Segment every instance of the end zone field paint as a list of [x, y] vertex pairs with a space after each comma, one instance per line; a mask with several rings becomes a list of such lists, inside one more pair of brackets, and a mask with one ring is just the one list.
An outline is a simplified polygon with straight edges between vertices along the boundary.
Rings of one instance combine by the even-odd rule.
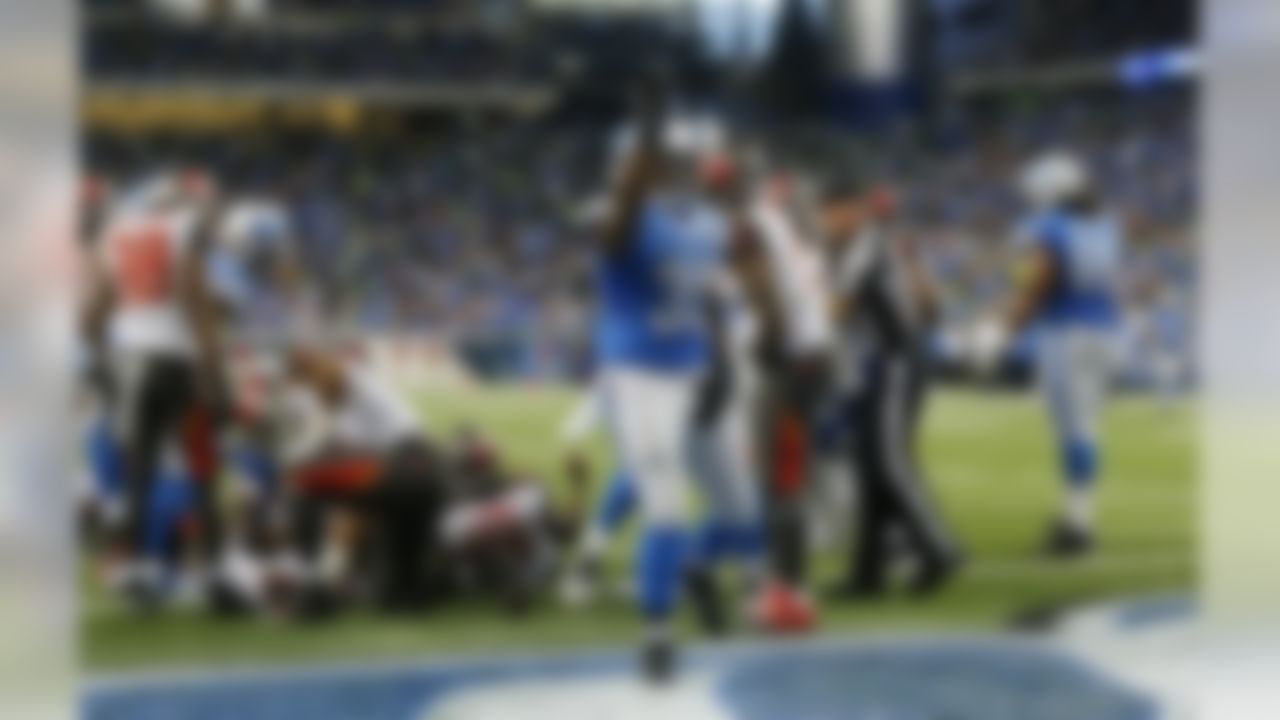
[[1021, 638], [919, 637], [825, 640], [780, 644], [756, 643], [700, 649], [691, 653], [679, 683], [658, 692], [637, 682], [633, 656], [622, 652], [500, 658], [399, 665], [244, 671], [208, 676], [193, 674], [105, 678], [92, 683], [84, 698], [85, 717], [92, 720], [504, 720], [519, 718], [553, 718], [557, 720], [625, 720], [660, 717], [666, 720], [1011, 720], [1161, 720], [1169, 716], [1166, 704], [1147, 689], [1118, 679], [1119, 674], [1080, 660], [1081, 654], [1064, 652], [1056, 642]]

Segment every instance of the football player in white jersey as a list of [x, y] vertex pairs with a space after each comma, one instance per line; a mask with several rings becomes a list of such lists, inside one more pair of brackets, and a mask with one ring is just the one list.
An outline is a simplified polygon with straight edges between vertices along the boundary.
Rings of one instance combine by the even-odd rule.
[[735, 214], [732, 247], [734, 275], [758, 324], [753, 352], [757, 375], [761, 378], [756, 411], [757, 452], [770, 534], [769, 543], [773, 558], [772, 578], [753, 611], [758, 622], [774, 632], [806, 632], [815, 624], [815, 611], [805, 588], [807, 551], [804, 509], [814, 414], [827, 374], [832, 334], [825, 280], [818, 249], [804, 228], [805, 205], [793, 178], [782, 173], [763, 180], [744, 197]]
[[125, 450], [125, 522], [118, 546], [128, 559], [123, 587], [139, 609], [153, 609], [160, 598], [160, 564], [146, 549], [149, 508], [158, 464], [165, 453], [180, 454], [195, 482], [200, 546], [208, 595], [216, 610], [234, 607], [219, 574], [221, 524], [214, 501], [215, 461], [213, 423], [223, 402], [219, 322], [205, 276], [207, 256], [214, 236], [219, 202], [212, 178], [198, 171], [157, 173], [116, 202], [101, 230], [85, 321], [86, 335], [96, 357], [108, 358], [115, 393], [112, 425]]
[[[339, 351], [300, 341], [286, 351], [284, 378], [269, 404], [277, 425], [284, 431], [278, 450], [292, 516], [290, 524], [296, 556], [292, 562], [299, 586], [294, 611], [304, 619], [319, 619], [341, 607], [360, 534], [384, 534], [395, 547], [387, 556], [394, 567], [384, 578], [391, 583], [419, 582], [422, 553], [436, 519], [443, 510], [443, 488], [435, 470], [437, 456], [413, 410], [357, 361], [343, 356]], [[385, 587], [393, 595], [404, 590]]]

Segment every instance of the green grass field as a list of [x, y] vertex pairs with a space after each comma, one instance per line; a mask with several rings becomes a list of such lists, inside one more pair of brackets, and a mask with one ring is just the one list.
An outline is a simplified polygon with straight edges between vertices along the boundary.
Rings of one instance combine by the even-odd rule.
[[[823, 608], [824, 631], [852, 633], [891, 628], [994, 628], [1025, 608], [1188, 589], [1194, 584], [1195, 435], [1191, 408], [1164, 408], [1140, 397], [1115, 401], [1106, 417], [1106, 478], [1100, 497], [1101, 550], [1093, 558], [1068, 564], [1045, 562], [1034, 555], [1059, 494], [1049, 433], [1041, 408], [1032, 396], [979, 394], [951, 391], [936, 395], [927, 417], [924, 459], [945, 512], [968, 550], [970, 563], [957, 582], [931, 600], [894, 599], [881, 604]], [[209, 665], [318, 662], [438, 656], [477, 652], [614, 645], [634, 640], [638, 625], [628, 604], [617, 600], [577, 614], [560, 609], [551, 598], [533, 615], [512, 620], [488, 604], [457, 607], [414, 618], [386, 619], [356, 613], [324, 627], [298, 627], [274, 621], [214, 621], [197, 614], [175, 613], [145, 620], [130, 616], [121, 605], [86, 582], [82, 619], [84, 657], [91, 670]], [[515, 465], [558, 479], [556, 432], [574, 397], [564, 389], [500, 387], [427, 392], [420, 407], [432, 428], [444, 429], [466, 420], [487, 429]], [[818, 559], [816, 584], [833, 580], [839, 566], [835, 556]], [[624, 572], [631, 543], [617, 543], [615, 572]], [[597, 470], [607, 468], [605, 447], [599, 443], [594, 449]]]

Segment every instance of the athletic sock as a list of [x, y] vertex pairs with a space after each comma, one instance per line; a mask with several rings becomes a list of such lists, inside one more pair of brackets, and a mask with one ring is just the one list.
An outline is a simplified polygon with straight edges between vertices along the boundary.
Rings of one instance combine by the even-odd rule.
[[1095, 442], [1082, 438], [1068, 440], [1065, 446], [1064, 462], [1067, 481], [1065, 503], [1065, 520], [1074, 528], [1087, 531], [1093, 527], [1094, 490], [1098, 468], [1098, 451]]
[[1092, 486], [1073, 484], [1067, 488], [1065, 503], [1065, 519], [1075, 529], [1087, 531], [1093, 527], [1094, 519], [1094, 494]]
[[593, 527], [597, 527], [606, 536], [613, 534], [626, 519], [632, 515], [638, 502], [637, 492], [633, 481], [627, 473], [619, 470], [612, 476], [598, 507]]
[[686, 533], [682, 528], [670, 526], [655, 526], [647, 529], [640, 544], [640, 557], [637, 565], [641, 603], [646, 617], [652, 622], [665, 621], [674, 609], [682, 583], [686, 552]]
[[592, 524], [587, 530], [583, 540], [580, 552], [580, 561], [586, 563], [596, 563], [605, 553], [608, 545], [609, 537], [609, 532], [598, 524]]

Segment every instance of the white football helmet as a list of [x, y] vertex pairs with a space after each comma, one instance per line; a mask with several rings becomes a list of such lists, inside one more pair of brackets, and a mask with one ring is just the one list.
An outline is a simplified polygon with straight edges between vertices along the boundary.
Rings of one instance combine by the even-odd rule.
[[1083, 162], [1075, 155], [1065, 151], [1052, 151], [1043, 154], [1030, 161], [1024, 169], [1019, 180], [1019, 187], [1024, 197], [1034, 206], [1043, 207], [1061, 203], [1086, 191], [1091, 183], [1088, 170]]
[[[676, 115], [669, 118], [662, 124], [660, 141], [662, 149], [673, 157], [692, 160], [712, 154], [724, 152], [728, 144], [727, 132], [723, 124], [713, 117], [700, 115]], [[637, 142], [637, 131], [634, 125], [626, 125], [614, 134], [609, 148], [611, 176], [615, 177], [625, 160], [631, 153]]]

